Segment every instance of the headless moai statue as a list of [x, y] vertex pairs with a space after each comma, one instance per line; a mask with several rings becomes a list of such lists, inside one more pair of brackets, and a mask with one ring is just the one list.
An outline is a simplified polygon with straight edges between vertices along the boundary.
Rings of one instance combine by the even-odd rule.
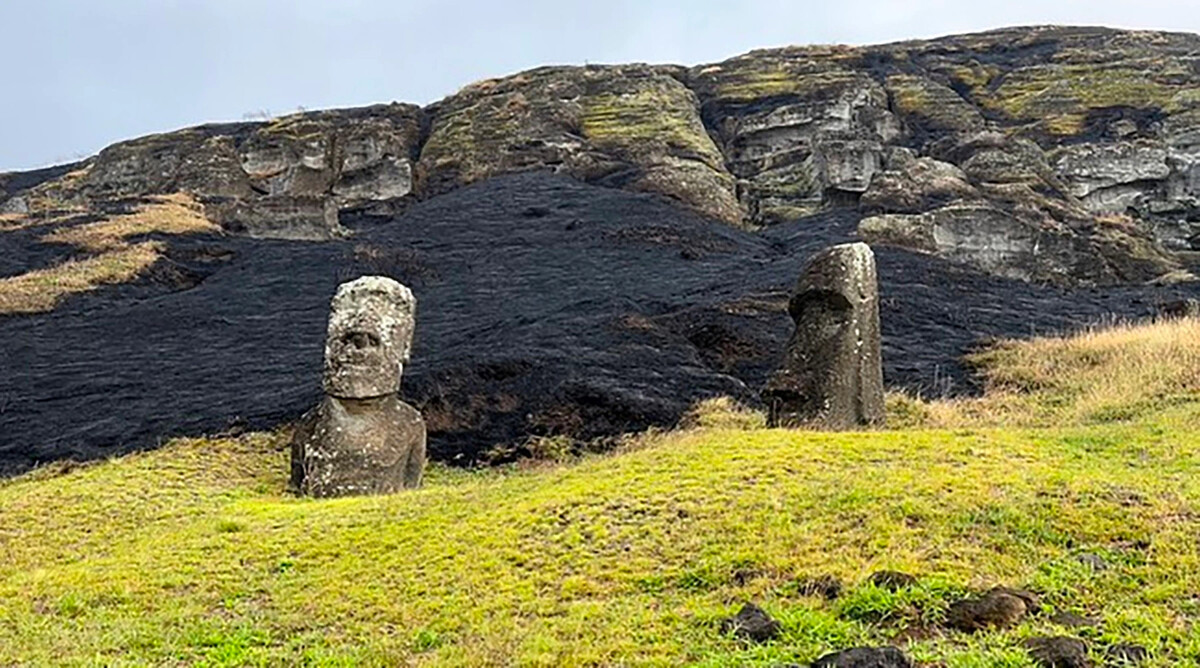
[[843, 429], [884, 423], [884, 408], [878, 289], [874, 254], [865, 243], [851, 243], [825, 249], [810, 259], [789, 302], [789, 312], [796, 324], [795, 332], [788, 343], [781, 367], [768, 379], [762, 398], [769, 408], [769, 423], [773, 426], [792, 426], [812, 424], [829, 429]]
[[415, 299], [407, 287], [386, 277], [368, 276], [340, 285], [332, 301], [325, 351], [323, 387], [326, 397], [303, 417], [292, 440], [291, 486], [299, 493], [317, 497], [381, 494], [419, 486], [425, 464], [426, 429], [420, 413], [397, 397], [404, 364], [409, 360], [415, 323]]

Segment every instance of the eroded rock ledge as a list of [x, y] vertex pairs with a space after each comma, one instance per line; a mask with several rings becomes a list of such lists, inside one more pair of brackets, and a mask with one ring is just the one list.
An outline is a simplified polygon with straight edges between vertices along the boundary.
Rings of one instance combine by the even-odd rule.
[[867, 47], [822, 46], [769, 49], [698, 67], [631, 65], [542, 68], [476, 83], [426, 108], [400, 104], [298, 114], [268, 122], [209, 125], [118, 143], [81, 164], [33, 173], [0, 175], [0, 214], [32, 215], [62, 207], [89, 209], [107, 200], [188, 191], [205, 204], [207, 215], [232, 231], [254, 236], [324, 239], [341, 235], [338, 212], [396, 213], [408, 204], [501, 174], [539, 169], [564, 173], [587, 183], [658, 194], [707, 217], [746, 227], [780, 223], [831, 210], [854, 209], [870, 215], [862, 229], [864, 239], [926, 252], [1003, 276], [1063, 284], [1142, 282], [1169, 276], [1186, 279], [1179, 256], [1200, 248], [1200, 36], [1090, 28], [1034, 27]]

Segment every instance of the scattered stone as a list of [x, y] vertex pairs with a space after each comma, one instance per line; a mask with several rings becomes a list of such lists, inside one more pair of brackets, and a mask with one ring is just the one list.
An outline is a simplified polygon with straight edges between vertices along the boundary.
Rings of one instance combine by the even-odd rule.
[[821, 576], [801, 578], [797, 583], [797, 590], [801, 595], [810, 596], [820, 596], [828, 600], [837, 599], [841, 594], [844, 587], [841, 581], [834, 576], [826, 574]]
[[1157, 310], [1159, 316], [1163, 318], [1183, 318], [1188, 317], [1193, 318], [1200, 317], [1200, 299], [1191, 298], [1166, 302], [1158, 305]]
[[1053, 623], [1068, 628], [1093, 628], [1099, 626], [1099, 621], [1090, 617], [1066, 611], [1060, 611], [1051, 616], [1049, 620]]
[[1149, 652], [1144, 646], [1126, 643], [1119, 643], [1108, 647], [1105, 653], [1105, 666], [1113, 668], [1124, 668], [1141, 665], [1149, 658]]
[[782, 630], [780, 624], [757, 605], [747, 602], [736, 615], [723, 621], [721, 627], [722, 632], [755, 643], [765, 643], [777, 637]]
[[1088, 567], [1094, 571], [1101, 571], [1108, 568], [1107, 561], [1100, 555], [1093, 553], [1082, 553], [1075, 556], [1075, 559], [1080, 563]]
[[879, 588], [894, 592], [906, 588], [911, 587], [917, 584], [918, 578], [910, 574], [902, 572], [885, 570], [873, 573], [868, 579], [870, 583]]
[[17, 196], [5, 201], [0, 201], [0, 214], [25, 214], [29, 213], [29, 207], [27, 198], [23, 196]]
[[789, 312], [797, 326], [787, 347], [783, 363], [767, 382], [762, 395], [769, 408], [769, 423], [774, 426], [793, 426], [814, 422], [826, 428], [841, 429], [880, 424], [884, 421], [878, 290], [874, 254], [866, 244], [855, 243], [834, 246], [818, 253], [808, 262], [789, 304]]
[[986, 593], [981, 597], [961, 600], [951, 605], [947, 612], [946, 625], [951, 628], [966, 632], [974, 632], [992, 628], [999, 629], [1013, 626], [1032, 611], [1026, 599], [1012, 592], [997, 588]]
[[419, 486], [425, 463], [426, 428], [419, 411], [397, 398], [404, 363], [409, 359], [415, 322], [415, 299], [406, 287], [388, 277], [368, 276], [341, 285], [333, 299], [325, 350], [324, 399], [302, 419], [293, 437], [291, 484], [298, 493], [318, 497], [333, 497], [363, 494], [380, 494]]
[[1028, 615], [1035, 615], [1039, 613], [1041, 609], [1041, 603], [1039, 597], [1035, 594], [1027, 590], [1000, 586], [997, 586], [988, 591], [991, 593], [1002, 593], [1019, 598], [1025, 603]]
[[826, 655], [819, 658], [812, 664], [812, 668], [911, 668], [913, 664], [907, 656], [897, 648], [891, 647], [868, 648], [864, 647], [851, 649]]
[[1037, 637], [1028, 639], [1025, 644], [1030, 656], [1037, 665], [1046, 668], [1089, 668], [1093, 665], [1088, 656], [1087, 647], [1084, 642], [1076, 638], [1060, 636], [1053, 637]]

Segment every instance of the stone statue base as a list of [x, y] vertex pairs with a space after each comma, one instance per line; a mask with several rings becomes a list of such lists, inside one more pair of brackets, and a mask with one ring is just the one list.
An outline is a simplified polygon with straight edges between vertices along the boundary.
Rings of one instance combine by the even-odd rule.
[[335, 497], [389, 493], [420, 486], [425, 461], [426, 429], [420, 413], [393, 394], [381, 397], [364, 399], [352, 399], [327, 396], [303, 417], [292, 439], [291, 488], [301, 494], [316, 497]]

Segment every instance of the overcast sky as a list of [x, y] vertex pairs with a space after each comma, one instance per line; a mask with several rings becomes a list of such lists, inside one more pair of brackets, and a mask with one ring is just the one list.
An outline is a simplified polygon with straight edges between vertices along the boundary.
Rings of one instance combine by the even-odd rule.
[[1060, 23], [1200, 32], [1200, 3], [1189, 0], [792, 0], [94, 0], [0, 0], [0, 170], [37, 167], [82, 158], [117, 140], [209, 121], [240, 120], [248, 115], [393, 101], [429, 103], [472, 81], [546, 64], [645, 62], [698, 63], [716, 61], [754, 48], [794, 44], [827, 43], [865, 44], [1018, 25]]

